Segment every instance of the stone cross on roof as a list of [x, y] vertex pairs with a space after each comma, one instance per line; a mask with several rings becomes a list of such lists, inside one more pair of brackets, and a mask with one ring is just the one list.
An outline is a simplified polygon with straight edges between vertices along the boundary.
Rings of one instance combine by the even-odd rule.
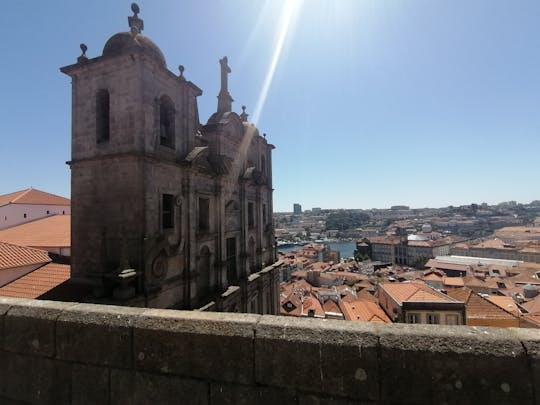
[[232, 111], [232, 102], [234, 101], [228, 91], [228, 74], [232, 72], [228, 64], [228, 60], [226, 56], [225, 56], [219, 60], [221, 67], [221, 87], [220, 92], [218, 96], [218, 113], [223, 113]]

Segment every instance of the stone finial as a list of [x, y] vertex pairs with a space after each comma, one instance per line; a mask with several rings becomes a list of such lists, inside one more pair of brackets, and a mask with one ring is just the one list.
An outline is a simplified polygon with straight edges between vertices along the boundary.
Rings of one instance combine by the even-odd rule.
[[184, 79], [185, 81], [185, 78], [183, 74], [185, 69], [183, 65], [179, 65], [178, 70], [179, 68], [180, 76], [179, 74], [179, 79], [183, 81]]
[[266, 133], [263, 133], [263, 138], [266, 139], [267, 135]]
[[131, 9], [134, 14], [133, 15], [133, 16], [128, 17], [128, 24], [130, 28], [132, 35], [134, 36], [142, 32], [144, 28], [144, 23], [142, 19], [138, 18], [138, 14], [140, 13], [140, 9], [138, 5], [136, 3], [132, 3], [131, 5]]
[[240, 117], [243, 122], [247, 122], [247, 121], [249, 114], [246, 113], [246, 106], [244, 105], [242, 105], [242, 114], [241, 112]]
[[80, 46], [82, 53], [77, 59], [78, 64], [79, 63], [83, 63], [87, 61], [88, 61], [88, 59], [86, 55], [87, 47], [84, 43], [81, 43]]

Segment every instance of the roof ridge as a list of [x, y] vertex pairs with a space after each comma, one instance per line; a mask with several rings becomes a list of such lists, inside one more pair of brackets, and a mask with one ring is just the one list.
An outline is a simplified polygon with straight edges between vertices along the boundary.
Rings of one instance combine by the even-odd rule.
[[22, 193], [20, 194], [10, 202], [14, 203], [15, 202], [27, 194], [33, 189], [31, 188], [27, 188], [29, 189], [21, 190]]
[[0, 244], [4, 244], [19, 248], [32, 250], [40, 252], [40, 253], [43, 252], [47, 253], [47, 251], [43, 249], [36, 248], [28, 246], [20, 245], [13, 243], [1, 240], [0, 239]]

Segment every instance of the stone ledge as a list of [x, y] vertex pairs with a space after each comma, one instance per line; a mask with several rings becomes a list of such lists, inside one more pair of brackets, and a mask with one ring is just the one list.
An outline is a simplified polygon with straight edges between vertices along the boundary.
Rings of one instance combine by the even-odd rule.
[[[277, 398], [284, 403], [293, 398], [300, 403], [339, 404], [360, 403], [393, 403], [397, 404], [458, 403], [522, 404], [537, 403], [540, 371], [540, 331], [530, 329], [417, 325], [383, 325], [364, 323], [242, 314], [161, 310], [0, 298], [1, 333], [0, 370], [0, 399], [33, 403], [85, 403], [90, 387], [94, 399], [111, 398], [124, 399], [137, 403], [138, 397], [150, 400], [178, 397], [195, 391], [197, 400], [203, 403], [209, 398], [226, 403], [249, 403], [252, 399], [263, 401]], [[40, 343], [37, 348], [30, 343], [37, 338]]]

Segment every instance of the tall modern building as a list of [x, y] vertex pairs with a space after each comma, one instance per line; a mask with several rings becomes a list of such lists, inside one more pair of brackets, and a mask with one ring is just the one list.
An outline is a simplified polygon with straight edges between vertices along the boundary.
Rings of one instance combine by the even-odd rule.
[[302, 213], [302, 209], [300, 204], [298, 203], [294, 203], [293, 208], [293, 213], [296, 215], [298, 215]]
[[70, 163], [72, 200], [72, 282], [88, 286], [94, 301], [153, 307], [198, 308], [265, 313], [274, 313], [278, 306], [278, 274], [272, 222], [272, 151], [273, 147], [249, 120], [244, 108], [240, 115], [232, 111], [232, 99], [228, 87], [228, 76], [231, 72], [226, 56], [220, 60], [221, 87], [218, 97], [217, 110], [204, 125], [200, 123], [196, 100], [203, 91], [186, 78], [183, 65], [176, 74], [167, 69], [165, 57], [158, 46], [142, 33], [144, 27], [137, 4], [132, 4], [133, 15], [128, 18], [129, 31], [115, 34], [106, 41], [101, 56], [88, 58], [84, 43], [76, 63], [60, 69], [72, 79], [72, 157]]

